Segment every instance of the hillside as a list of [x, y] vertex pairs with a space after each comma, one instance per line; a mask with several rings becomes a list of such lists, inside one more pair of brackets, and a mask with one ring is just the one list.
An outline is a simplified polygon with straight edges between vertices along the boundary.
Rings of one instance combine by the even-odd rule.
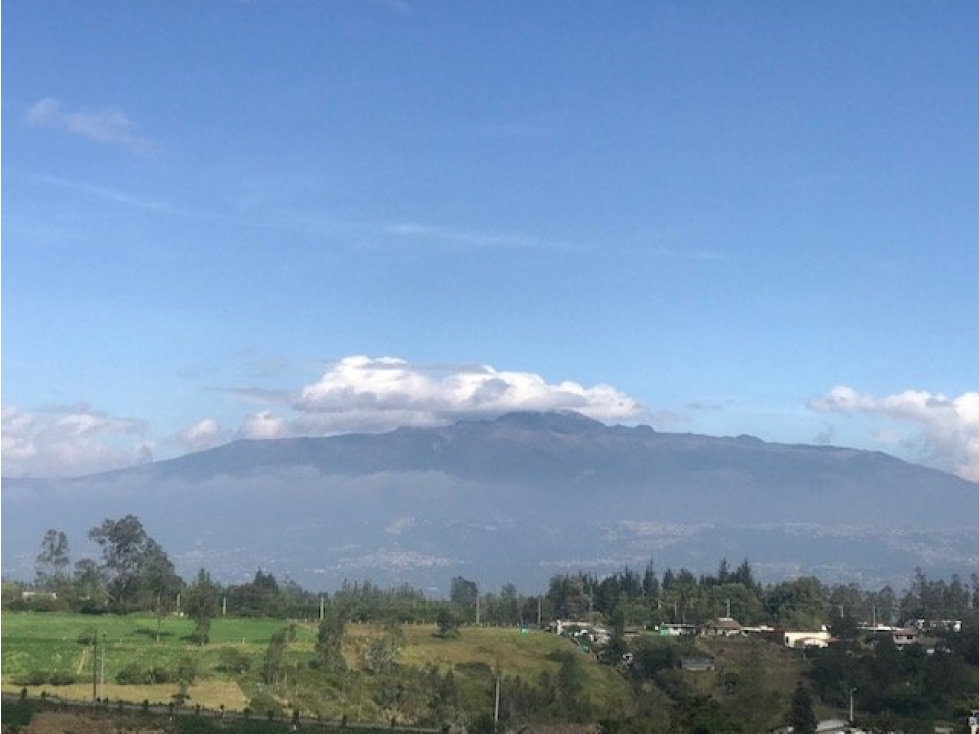
[[39, 538], [51, 526], [67, 531], [76, 557], [89, 552], [84, 534], [105, 517], [135, 514], [168, 550], [185, 576], [194, 573], [202, 561], [225, 579], [245, 579], [259, 566], [309, 585], [329, 588], [346, 578], [372, 578], [384, 583], [403, 581], [442, 591], [453, 574], [477, 576], [487, 584], [541, 585], [554, 570], [580, 567], [602, 571], [649, 561], [707, 570], [721, 557], [750, 557], [761, 578], [777, 578], [805, 572], [869, 583], [898, 583], [915, 565], [940, 574], [969, 572], [979, 554], [979, 545], [968, 519], [979, 504], [979, 485], [879, 453], [834, 447], [766, 443], [755, 438], [662, 433], [647, 427], [607, 426], [573, 413], [518, 413], [487, 421], [467, 421], [436, 428], [405, 428], [382, 434], [235, 442], [199, 453], [135, 468], [68, 480], [4, 479], [3, 573], [29, 578]]

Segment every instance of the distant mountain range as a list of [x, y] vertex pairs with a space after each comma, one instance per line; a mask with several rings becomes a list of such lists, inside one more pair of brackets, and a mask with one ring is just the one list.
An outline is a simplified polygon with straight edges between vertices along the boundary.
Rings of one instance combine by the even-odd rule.
[[512, 413], [493, 420], [461, 422], [438, 428], [404, 428], [382, 434], [353, 434], [334, 437], [236, 441], [216, 448], [135, 468], [65, 480], [3, 479], [3, 576], [30, 577], [40, 538], [49, 526], [67, 531], [75, 558], [95, 554], [85, 535], [104, 518], [135, 514], [172, 557], [185, 578], [204, 566], [227, 582], [247, 578], [259, 567], [316, 589], [331, 590], [344, 579], [371, 579], [385, 586], [408, 582], [440, 595], [455, 574], [477, 579], [491, 589], [511, 581], [527, 592], [543, 587], [553, 573], [583, 569], [597, 574], [653, 561], [658, 569], [687, 567], [697, 572], [713, 572], [722, 556], [735, 563], [749, 557], [760, 579], [815, 573], [824, 580], [903, 585], [916, 565], [933, 574], [970, 573], [979, 568], [979, 537], [974, 528], [979, 502], [979, 484], [878, 453], [834, 447], [768, 443], [745, 435], [735, 438], [658, 432], [648, 427], [609, 426], [573, 413]]

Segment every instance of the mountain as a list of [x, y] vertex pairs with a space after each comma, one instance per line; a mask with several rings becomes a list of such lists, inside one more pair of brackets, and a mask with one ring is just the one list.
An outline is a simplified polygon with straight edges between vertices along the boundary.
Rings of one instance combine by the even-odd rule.
[[532, 591], [558, 571], [585, 569], [599, 573], [629, 565], [685, 566], [700, 572], [713, 571], [722, 556], [736, 562], [748, 556], [762, 579], [813, 572], [825, 579], [902, 583], [916, 565], [940, 574], [973, 572], [979, 563], [979, 543], [969, 521], [979, 507], [979, 485], [880, 453], [835, 447], [767, 443], [752, 437], [716, 437], [658, 432], [647, 426], [608, 426], [574, 413], [512, 413], [493, 420], [466, 421], [435, 428], [401, 428], [388, 433], [271, 440], [240, 440], [209, 450], [134, 468], [67, 480], [3, 479], [3, 574], [29, 577], [40, 538], [49, 526], [67, 531], [76, 557], [94, 552], [85, 539], [86, 531], [106, 518], [135, 513], [188, 577], [203, 565], [228, 581], [248, 577], [258, 566], [315, 588], [330, 589], [344, 579], [371, 578], [381, 584], [408, 582], [439, 593], [456, 574], [479, 579], [491, 587], [511, 581]]

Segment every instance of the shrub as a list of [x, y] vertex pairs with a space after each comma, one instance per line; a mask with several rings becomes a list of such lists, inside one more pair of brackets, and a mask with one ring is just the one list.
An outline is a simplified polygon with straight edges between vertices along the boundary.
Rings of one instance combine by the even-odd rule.
[[15, 682], [19, 685], [39, 686], [47, 683], [49, 679], [49, 675], [46, 671], [34, 669], [27, 672], [22, 678], [18, 678]]
[[95, 636], [96, 634], [94, 630], [87, 630], [79, 635], [77, 639], [77, 644], [84, 646], [88, 646], [92, 645], [95, 640]]
[[144, 682], [144, 675], [139, 666], [135, 663], [129, 663], [116, 674], [116, 682], [125, 685], [136, 685]]
[[0, 707], [0, 717], [2, 719], [5, 732], [8, 727], [19, 726], [28, 726], [31, 722], [35, 707], [33, 703], [26, 700], [21, 700], [14, 702], [4, 701]]
[[62, 671], [56, 671], [50, 674], [49, 681], [51, 685], [58, 686], [70, 685], [76, 682], [76, 676], [70, 672]]
[[149, 684], [153, 684], [174, 682], [174, 676], [165, 668], [161, 666], [154, 666], [145, 673], [144, 681]]

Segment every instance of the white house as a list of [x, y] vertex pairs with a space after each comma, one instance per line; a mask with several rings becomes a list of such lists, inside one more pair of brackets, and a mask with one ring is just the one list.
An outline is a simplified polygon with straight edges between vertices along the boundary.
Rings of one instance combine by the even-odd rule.
[[782, 631], [783, 643], [786, 647], [795, 648], [800, 648], [813, 647], [824, 648], [828, 646], [832, 638], [830, 632], [825, 629], [818, 631]]

